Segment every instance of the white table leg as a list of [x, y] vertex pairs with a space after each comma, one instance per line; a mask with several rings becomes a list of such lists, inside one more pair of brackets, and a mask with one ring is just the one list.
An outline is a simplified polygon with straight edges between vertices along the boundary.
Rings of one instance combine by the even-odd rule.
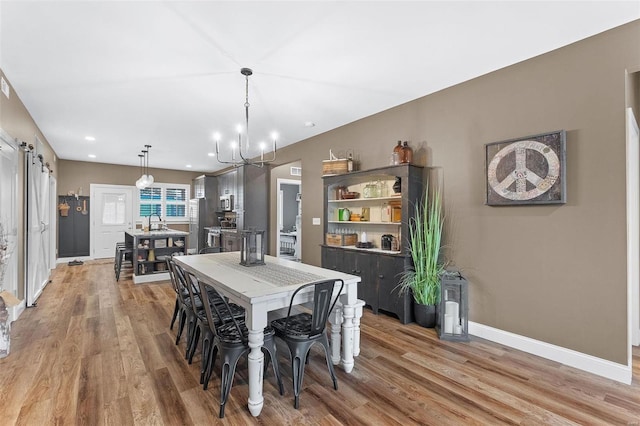
[[263, 387], [264, 355], [261, 349], [264, 342], [264, 328], [257, 330], [249, 330], [248, 338], [250, 350], [248, 357], [249, 389], [249, 393], [248, 406], [249, 410], [253, 416], [258, 416], [262, 409], [264, 400], [262, 391]]
[[359, 355], [360, 351], [360, 319], [363, 314], [363, 308], [366, 303], [362, 300], [358, 300], [355, 306], [354, 327], [353, 350], [353, 356], [355, 357]]
[[340, 363], [341, 338], [340, 334], [342, 323], [342, 304], [338, 301], [335, 306], [333, 311], [329, 314], [329, 321], [331, 325], [331, 354], [332, 362], [335, 366]]
[[354, 364], [353, 352], [354, 348], [354, 326], [353, 321], [355, 314], [355, 305], [348, 305], [344, 304], [342, 307], [343, 321], [343, 332], [342, 336], [343, 342], [343, 353], [342, 362], [345, 372], [349, 373], [352, 371]]

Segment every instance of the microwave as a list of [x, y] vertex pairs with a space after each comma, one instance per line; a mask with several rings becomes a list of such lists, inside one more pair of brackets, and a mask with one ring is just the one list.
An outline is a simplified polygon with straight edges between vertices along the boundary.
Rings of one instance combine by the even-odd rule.
[[232, 211], [233, 209], [233, 195], [227, 194], [228, 195], [224, 195], [220, 196], [220, 209], [223, 211]]

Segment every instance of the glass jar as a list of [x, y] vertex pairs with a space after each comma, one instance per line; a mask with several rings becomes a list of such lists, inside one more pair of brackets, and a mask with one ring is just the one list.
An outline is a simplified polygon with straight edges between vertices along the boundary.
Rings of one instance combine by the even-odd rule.
[[402, 143], [399, 139], [396, 146], [394, 147], [393, 154], [397, 154], [397, 156], [395, 155], [392, 157], [395, 165], [405, 162], [404, 161], [404, 156]]
[[378, 189], [377, 185], [373, 183], [369, 183], [364, 187], [363, 192], [363, 197], [366, 198], [377, 198], [378, 196]]

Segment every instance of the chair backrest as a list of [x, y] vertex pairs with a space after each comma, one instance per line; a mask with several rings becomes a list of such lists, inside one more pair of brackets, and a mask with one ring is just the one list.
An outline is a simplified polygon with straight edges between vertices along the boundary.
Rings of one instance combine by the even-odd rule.
[[205, 247], [199, 251], [199, 254], [215, 253], [219, 253], [221, 252], [221, 248], [219, 247]]
[[[183, 303], [193, 308], [193, 303], [197, 300], [195, 297], [192, 286], [186, 272], [184, 270], [181, 266], [172, 261], [173, 268], [177, 286], [178, 288], [178, 294], [182, 299]], [[186, 290], [189, 295], [189, 300], [186, 300], [185, 294], [183, 290]]]
[[177, 293], [179, 292], [178, 283], [177, 285], [176, 279], [173, 259], [169, 256], [166, 260], [166, 264], [169, 274], [173, 289]]
[[[244, 334], [240, 325], [234, 316], [228, 303], [225, 297], [221, 296], [214, 287], [197, 279], [208, 322], [212, 330], [217, 334], [218, 332], [216, 327], [215, 318], [219, 319], [221, 325], [226, 325], [232, 323], [236, 329], [237, 333], [240, 337], [244, 344], [248, 344], [248, 337]], [[219, 303], [211, 303], [209, 297], [210, 293], [217, 295], [217, 299], [219, 299]]]
[[[334, 307], [344, 287], [344, 280], [336, 279], [328, 280], [311, 283], [299, 287], [292, 295], [287, 315], [287, 320], [285, 326], [285, 331], [288, 327], [292, 308], [296, 296], [300, 291], [314, 285], [314, 296], [311, 315], [312, 317], [310, 334], [308, 335], [311, 337], [318, 335], [324, 332], [329, 314]], [[338, 283], [341, 285], [335, 297], [332, 300], [335, 288]]]

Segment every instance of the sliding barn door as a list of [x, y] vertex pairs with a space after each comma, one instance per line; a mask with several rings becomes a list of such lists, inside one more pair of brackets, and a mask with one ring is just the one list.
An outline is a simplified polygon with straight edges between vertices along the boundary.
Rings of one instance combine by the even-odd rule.
[[28, 151], [26, 157], [26, 175], [27, 191], [25, 198], [27, 202], [26, 216], [27, 236], [27, 251], [26, 292], [27, 306], [33, 306], [48, 282], [51, 266], [51, 244], [50, 240], [51, 236], [51, 205], [49, 173], [48, 168], [44, 167], [41, 160], [34, 151]]

